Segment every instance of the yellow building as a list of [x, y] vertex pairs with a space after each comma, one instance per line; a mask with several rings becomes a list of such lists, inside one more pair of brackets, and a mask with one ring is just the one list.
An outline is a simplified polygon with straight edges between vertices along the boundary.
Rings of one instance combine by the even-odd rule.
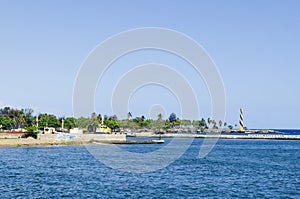
[[101, 124], [96, 130], [96, 133], [111, 133], [111, 129], [105, 125]]
[[96, 133], [108, 133], [106, 134], [111, 133], [111, 128], [110, 128], [105, 125], [104, 124], [104, 116], [102, 116], [102, 121], [100, 126], [96, 129]]

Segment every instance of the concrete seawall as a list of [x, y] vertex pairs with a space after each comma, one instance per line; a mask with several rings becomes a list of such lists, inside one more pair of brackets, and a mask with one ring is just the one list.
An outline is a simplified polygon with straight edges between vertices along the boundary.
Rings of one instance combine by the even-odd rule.
[[[30, 137], [26, 139], [25, 138], [7, 139], [0, 139], [0, 147], [7, 146], [31, 146], [62, 145], [74, 145], [89, 144], [95, 142], [99, 142], [121, 144], [132, 144], [136, 142], [134, 141], [131, 143], [131, 141], [126, 141], [126, 134], [79, 134], [75, 135], [69, 134], [45, 134], [43, 135], [39, 135], [37, 140]], [[178, 133], [170, 134], [164, 134], [160, 135], [148, 133], [136, 133], [135, 137], [144, 137], [167, 138], [204, 138], [227, 139], [254, 139], [277, 140], [300, 140], [300, 135], [281, 135], [276, 134], [271, 135], [267, 134], [259, 134], [237, 135], [229, 135], [207, 134], [182, 134]]]
[[21, 138], [23, 134], [13, 134], [1, 133], [0, 135], [0, 139], [14, 139]]
[[171, 138], [209, 138], [228, 139], [262, 139], [281, 140], [300, 140], [300, 135], [295, 135], [269, 134], [256, 134], [236, 135], [231, 135], [211, 134], [184, 134], [176, 133], [172, 134], [172, 133], [157, 135], [158, 134], [142, 133], [136, 133], [135, 137], [152, 137]]
[[124, 134], [82, 134], [81, 137], [83, 141], [90, 141], [94, 140], [101, 141], [106, 141], [115, 142], [122, 141], [126, 141], [126, 135]]
[[76, 141], [89, 142], [93, 140], [106, 141], [125, 141], [126, 139], [126, 135], [124, 134], [39, 134], [38, 136], [38, 140], [47, 140], [51, 141], [56, 140], [72, 140]]

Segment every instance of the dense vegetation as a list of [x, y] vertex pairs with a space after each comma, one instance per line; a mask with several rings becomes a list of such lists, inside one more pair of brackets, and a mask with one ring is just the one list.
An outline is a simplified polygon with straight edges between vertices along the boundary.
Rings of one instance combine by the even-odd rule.
[[[90, 118], [85, 118], [84, 117], [78, 118], [68, 117], [64, 118], [60, 118], [54, 115], [43, 113], [36, 116], [33, 115], [34, 110], [30, 109], [16, 109], [8, 107], [3, 107], [5, 108], [0, 109], [0, 129], [3, 130], [19, 129], [21, 128], [25, 129], [30, 132], [32, 132], [38, 129], [42, 130], [45, 126], [46, 127], [62, 128], [62, 122], [65, 129], [70, 129], [75, 127], [82, 128], [89, 130], [95, 129], [101, 122], [102, 118], [101, 114], [92, 113]], [[234, 127], [225, 123], [221, 121], [216, 121], [209, 118], [205, 120], [203, 117], [201, 120], [182, 120], [177, 117], [175, 113], [171, 113], [168, 119], [163, 119], [161, 114], [158, 115], [156, 120], [148, 119], [144, 116], [137, 117], [133, 117], [130, 111], [127, 115], [127, 119], [122, 120], [118, 120], [117, 116], [104, 116], [104, 124], [111, 128], [114, 131], [121, 129], [131, 129], [135, 130], [140, 129], [150, 129], [158, 131], [173, 128], [198, 129], [208, 129], [210, 128], [215, 129], [228, 127], [230, 129]]]

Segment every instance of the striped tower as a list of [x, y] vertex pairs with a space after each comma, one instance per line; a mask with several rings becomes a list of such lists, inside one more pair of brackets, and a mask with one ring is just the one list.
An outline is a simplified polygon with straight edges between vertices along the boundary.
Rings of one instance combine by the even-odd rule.
[[239, 126], [239, 130], [243, 131], [244, 130], [243, 121], [243, 110], [244, 109], [240, 108], [240, 113]]

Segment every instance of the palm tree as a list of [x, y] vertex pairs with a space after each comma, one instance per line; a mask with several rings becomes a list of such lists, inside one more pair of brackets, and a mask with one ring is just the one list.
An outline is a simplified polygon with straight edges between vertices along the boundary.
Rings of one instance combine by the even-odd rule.
[[211, 122], [213, 125], [213, 129], [218, 129], [217, 124], [218, 123], [214, 120], [211, 121]]
[[223, 124], [222, 120], [219, 120], [219, 127], [222, 128]]
[[208, 127], [210, 127], [211, 122], [212, 122], [210, 118], [207, 118]]
[[20, 128], [23, 127], [23, 126], [25, 122], [25, 116], [23, 110], [16, 110], [15, 112], [15, 116], [16, 128]]

